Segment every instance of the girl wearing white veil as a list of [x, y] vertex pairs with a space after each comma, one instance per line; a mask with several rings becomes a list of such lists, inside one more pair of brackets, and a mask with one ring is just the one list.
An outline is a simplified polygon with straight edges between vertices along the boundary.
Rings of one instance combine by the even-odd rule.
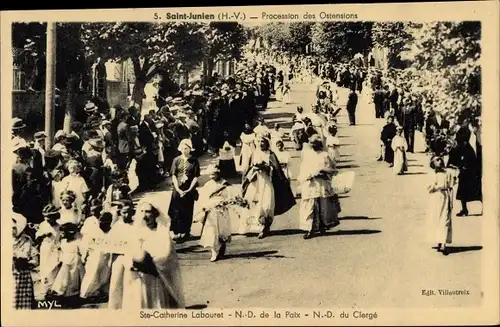
[[184, 296], [179, 265], [175, 249], [170, 238], [170, 220], [159, 208], [154, 202], [152, 198], [146, 198], [138, 204], [134, 221], [134, 238], [130, 243], [130, 252], [124, 255], [123, 288], [121, 294], [121, 301], [114, 300], [113, 308], [121, 309], [184, 308]]

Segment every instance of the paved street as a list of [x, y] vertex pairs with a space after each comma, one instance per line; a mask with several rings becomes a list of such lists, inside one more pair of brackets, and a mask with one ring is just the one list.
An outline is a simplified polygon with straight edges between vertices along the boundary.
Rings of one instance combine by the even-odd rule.
[[[193, 240], [178, 246], [185, 291], [188, 306], [215, 308], [248, 307], [307, 307], [420, 308], [466, 306], [479, 304], [481, 280], [480, 262], [482, 253], [480, 232], [481, 216], [453, 217], [454, 248], [448, 257], [436, 252], [426, 240], [427, 172], [427, 155], [422, 153], [409, 154], [409, 172], [403, 176], [395, 176], [385, 163], [374, 161], [379, 149], [379, 134], [383, 121], [375, 120], [373, 107], [366, 99], [360, 98], [357, 114], [358, 126], [349, 126], [345, 109], [339, 116], [342, 161], [338, 164], [342, 171], [355, 170], [356, 179], [353, 191], [341, 199], [341, 225], [330, 231], [328, 235], [303, 241], [303, 232], [297, 230], [299, 224], [298, 205], [284, 215], [276, 217], [271, 236], [261, 241], [254, 237], [237, 236], [229, 246], [226, 259], [213, 263], [209, 262], [209, 252], [197, 247], [197, 241]], [[314, 99], [314, 85], [292, 85], [292, 104], [286, 105], [273, 101], [264, 114], [268, 123], [280, 122], [288, 130], [291, 126], [291, 119], [297, 105], [302, 105], [308, 111]], [[467, 296], [423, 296], [421, 291], [427, 289], [467, 289], [471, 293]], [[292, 152], [292, 174], [298, 176], [299, 157], [290, 140], [285, 146]], [[154, 197], [161, 197], [167, 207], [171, 195], [166, 190], [154, 193]], [[340, 104], [346, 104], [347, 90], [340, 90]], [[480, 212], [480, 206], [474, 205], [470, 208], [471, 213]], [[201, 225], [194, 226], [193, 235], [198, 236]], [[201, 165], [206, 168], [209, 160], [204, 160]], [[293, 189], [297, 190], [297, 183], [293, 181]]]

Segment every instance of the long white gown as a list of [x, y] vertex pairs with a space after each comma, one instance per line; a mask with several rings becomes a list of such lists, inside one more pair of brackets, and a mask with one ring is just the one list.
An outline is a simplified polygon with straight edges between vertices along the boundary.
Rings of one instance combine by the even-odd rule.
[[78, 239], [69, 242], [64, 239], [61, 242], [61, 260], [62, 264], [60, 270], [59, 270], [52, 286], [52, 290], [58, 295], [67, 297], [72, 296], [79, 295], [81, 282], [85, 273], [85, 270], [81, 258], [81, 238], [76, 238]]
[[[131, 252], [121, 256], [114, 262], [110, 287], [110, 299], [107, 308], [129, 310], [163, 308], [181, 308], [185, 306], [180, 269], [175, 249], [171, 241], [169, 225], [159, 224], [156, 229], [152, 230], [139, 222], [135, 222], [131, 230], [133, 234], [131, 241]], [[149, 253], [159, 276], [132, 270], [134, 257], [141, 253]]]
[[401, 136], [397, 135], [392, 140], [391, 146], [394, 152], [394, 160], [393, 171], [395, 175], [401, 174], [406, 171], [406, 161], [405, 154], [408, 148], [408, 146], [405, 138]]
[[40, 224], [36, 234], [36, 238], [50, 233], [50, 236], [45, 236], [40, 246], [40, 277], [43, 284], [43, 289], [44, 293], [50, 290], [54, 282], [59, 270], [60, 254], [59, 248], [60, 246], [60, 232], [58, 226], [51, 226], [46, 220]]
[[242, 144], [241, 148], [240, 157], [239, 171], [245, 172], [248, 168], [249, 162], [251, 155], [255, 149], [255, 133], [245, 134], [247, 133], [242, 133], [240, 137]]
[[[255, 168], [251, 168], [246, 177], [251, 180], [244, 197], [250, 205], [250, 220], [249, 224], [253, 226], [252, 230], [261, 231], [266, 222], [271, 223], [274, 218], [275, 199], [274, 188], [270, 174], [261, 170]], [[251, 166], [258, 164], [264, 164], [270, 167], [270, 152], [257, 149], [253, 153]]]
[[453, 199], [453, 185], [455, 184], [454, 175], [454, 171], [450, 169], [443, 172], [435, 173], [435, 172], [430, 175], [430, 181], [429, 186], [433, 188], [430, 192], [428, 208], [428, 230], [429, 242], [436, 244], [440, 243], [444, 244], [448, 244], [452, 242], [452, 221]]
[[[112, 254], [100, 251], [97, 249], [88, 248], [88, 244], [93, 237], [105, 237], [106, 235], [95, 222], [89, 221], [89, 217], [82, 228], [82, 256], [85, 262], [85, 274], [82, 281], [80, 292], [80, 297], [87, 298], [101, 294], [107, 294], [109, 290], [109, 285], [111, 273]], [[96, 219], [95, 217], [90, 217]]]

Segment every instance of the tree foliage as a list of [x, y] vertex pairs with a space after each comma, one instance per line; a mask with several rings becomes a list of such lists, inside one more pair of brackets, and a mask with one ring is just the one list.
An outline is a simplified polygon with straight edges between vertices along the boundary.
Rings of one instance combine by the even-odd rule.
[[272, 49], [281, 51], [291, 55], [298, 55], [306, 53], [306, 46], [311, 43], [311, 29], [314, 23], [312, 22], [294, 22], [290, 23], [278, 22], [276, 23], [270, 23], [263, 25], [256, 30], [256, 35], [261, 38], [268, 47]]
[[199, 24], [181, 22], [158, 24], [160, 23], [130, 23], [119, 22], [115, 23], [87, 23], [82, 30], [82, 40], [85, 44], [88, 57], [101, 57], [107, 60], [121, 61], [131, 59], [134, 66], [134, 72], [137, 79], [147, 82], [162, 69], [174, 70], [181, 64], [191, 68], [201, 61], [204, 55], [205, 43], [203, 26]]
[[248, 33], [242, 25], [236, 22], [211, 22], [208, 26], [204, 28], [204, 34], [208, 45], [207, 52], [207, 56], [211, 58], [215, 61], [219, 59], [228, 59], [233, 58], [238, 60], [241, 56], [243, 47], [248, 43]]
[[409, 29], [411, 28], [421, 26], [411, 22], [374, 22], [372, 29], [372, 35], [373, 45], [379, 47], [388, 49], [388, 61], [389, 67], [396, 68], [401, 68], [405, 67], [404, 61], [401, 57], [401, 54], [413, 40], [413, 36]]
[[414, 41], [403, 55], [413, 62], [412, 67], [418, 77], [413, 79], [412, 86], [428, 94], [434, 101], [434, 106], [438, 109], [443, 110], [448, 116], [459, 116], [464, 110], [478, 116], [481, 110], [481, 72], [480, 61], [481, 49], [480, 45], [481, 33], [481, 26], [479, 22], [435, 22], [423, 24], [419, 29], [414, 27], [409, 29]]
[[347, 61], [353, 58], [356, 53], [366, 54], [370, 49], [372, 45], [371, 29], [373, 23], [369, 22], [317, 22], [312, 29], [312, 41], [316, 54], [324, 59], [338, 61]]

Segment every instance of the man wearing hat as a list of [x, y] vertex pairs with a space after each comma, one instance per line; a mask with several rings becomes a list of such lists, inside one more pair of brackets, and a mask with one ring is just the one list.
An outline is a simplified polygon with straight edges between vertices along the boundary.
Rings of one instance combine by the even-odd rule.
[[89, 127], [93, 125], [97, 122], [100, 122], [102, 117], [98, 111], [98, 107], [92, 102], [90, 101], [85, 105], [84, 109], [85, 111], [89, 116], [86, 121], [85, 126]]
[[45, 164], [45, 143], [47, 136], [45, 132], [41, 131], [34, 133], [34, 139], [35, 141], [33, 149], [32, 148], [33, 154], [33, 168], [41, 173]]
[[25, 139], [22, 136], [26, 126], [22, 119], [15, 117], [14, 119], [13, 117], [12, 130], [12, 140], [13, 144], [19, 143], [22, 142], [27, 143]]

